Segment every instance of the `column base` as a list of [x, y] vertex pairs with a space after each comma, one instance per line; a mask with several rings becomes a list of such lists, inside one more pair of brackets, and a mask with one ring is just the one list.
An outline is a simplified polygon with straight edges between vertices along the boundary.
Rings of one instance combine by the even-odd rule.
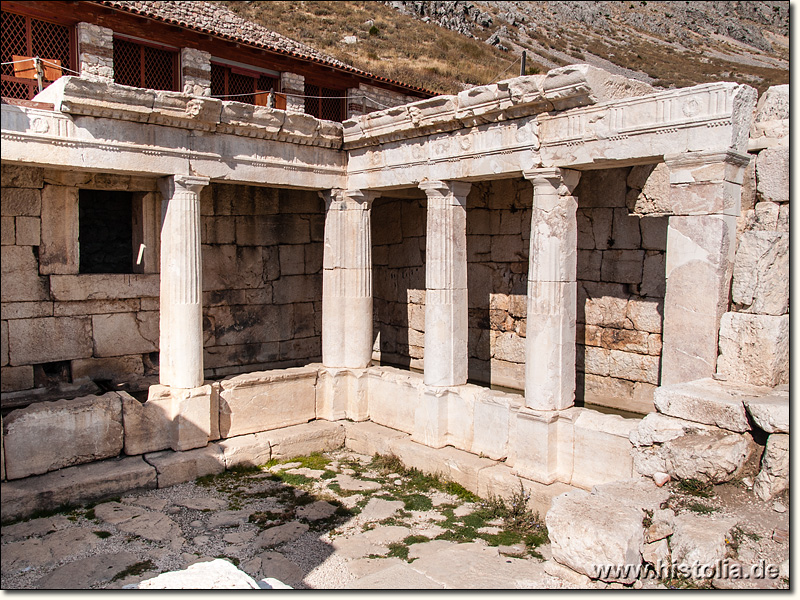
[[513, 474], [544, 484], [559, 482], [569, 483], [572, 475], [574, 434], [573, 429], [576, 416], [576, 409], [572, 408], [560, 411], [534, 411], [527, 409], [521, 409], [517, 412], [515, 425], [511, 440], [508, 464], [512, 467]]
[[219, 438], [218, 413], [218, 395], [212, 385], [205, 385], [194, 388], [177, 388], [161, 385], [150, 386], [147, 404], [159, 407], [164, 419], [163, 427], [168, 429], [167, 440], [170, 448], [176, 452], [205, 447], [210, 439]]
[[367, 369], [328, 368], [324, 367], [319, 370], [318, 380], [316, 388], [316, 418], [331, 421], [347, 419], [355, 421], [365, 421], [369, 419], [368, 386]]

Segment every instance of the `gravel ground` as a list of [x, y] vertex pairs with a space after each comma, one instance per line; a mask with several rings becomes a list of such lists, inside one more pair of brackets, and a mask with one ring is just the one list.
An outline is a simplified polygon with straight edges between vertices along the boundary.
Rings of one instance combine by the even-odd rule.
[[[301, 458], [247, 472], [232, 472], [162, 489], [152, 490], [2, 527], [2, 589], [117, 589], [212, 558], [226, 558], [256, 579], [272, 576], [296, 588], [331, 589], [378, 586], [397, 587], [420, 576], [433, 587], [518, 588], [615, 588], [561, 571], [552, 561], [546, 537], [539, 547], [523, 534], [540, 531], [531, 520], [524, 532], [488, 509], [489, 505], [457, 486], [406, 471], [397, 463], [371, 462], [371, 458], [341, 451]], [[716, 486], [713, 497], [701, 500], [718, 514], [736, 515], [745, 534], [739, 540], [738, 551], [741, 561], [779, 564], [788, 558], [788, 512], [779, 512], [789, 498], [764, 504], [741, 485]], [[644, 587], [664, 587], [654, 582]]]

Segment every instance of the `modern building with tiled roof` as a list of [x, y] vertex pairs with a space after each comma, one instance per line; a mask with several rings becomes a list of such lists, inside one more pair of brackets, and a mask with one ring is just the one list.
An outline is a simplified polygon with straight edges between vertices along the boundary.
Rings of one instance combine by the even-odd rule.
[[178, 91], [256, 104], [267, 103], [269, 91], [278, 94], [271, 100], [275, 106], [303, 112], [334, 121], [432, 96], [432, 92], [368, 73], [240, 17], [220, 4], [209, 2], [179, 2], [105, 1], [71, 2], [4, 2], [2, 16], [2, 94], [4, 98], [31, 99], [39, 89], [31, 64], [23, 61], [37, 56], [45, 61], [44, 85], [64, 74], [83, 74], [100, 64], [96, 74], [121, 84], [152, 89]]

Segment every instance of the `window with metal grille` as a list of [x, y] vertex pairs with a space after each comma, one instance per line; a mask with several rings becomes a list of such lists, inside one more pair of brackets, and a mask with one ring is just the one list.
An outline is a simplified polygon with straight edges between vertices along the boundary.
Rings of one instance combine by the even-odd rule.
[[124, 273], [129, 274], [134, 272], [133, 242], [133, 194], [129, 192], [82, 189], [79, 193], [79, 273]]
[[158, 90], [178, 91], [178, 52], [164, 47], [157, 47], [114, 36], [114, 81], [119, 84]]
[[304, 87], [305, 101], [305, 113], [311, 115], [320, 119], [340, 122], [344, 120], [346, 112], [346, 90], [337, 90], [306, 83]]
[[226, 100], [241, 102], [262, 106], [266, 106], [269, 91], [280, 92], [280, 79], [253, 71], [249, 71], [212, 62], [211, 67], [211, 95]]
[[20, 60], [37, 56], [45, 61], [44, 78], [43, 83], [45, 87], [68, 70], [74, 69], [75, 57], [74, 31], [71, 27], [15, 13], [2, 11], [1, 38], [2, 54], [1, 95], [4, 97], [30, 100], [39, 92], [37, 80], [24, 72]]

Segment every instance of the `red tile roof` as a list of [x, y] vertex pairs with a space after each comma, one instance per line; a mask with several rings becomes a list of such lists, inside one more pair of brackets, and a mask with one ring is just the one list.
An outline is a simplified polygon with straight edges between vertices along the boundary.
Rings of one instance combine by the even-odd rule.
[[301, 59], [306, 60], [351, 73], [355, 75], [433, 96], [433, 92], [361, 70], [332, 57], [328, 56], [309, 46], [290, 39], [253, 22], [243, 18], [218, 3], [180, 0], [176, 1], [92, 0], [101, 5], [162, 21], [189, 29]]

